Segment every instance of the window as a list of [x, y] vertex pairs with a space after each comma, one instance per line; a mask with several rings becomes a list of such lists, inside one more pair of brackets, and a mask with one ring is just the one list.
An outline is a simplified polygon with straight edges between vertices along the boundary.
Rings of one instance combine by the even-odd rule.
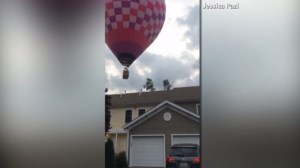
[[143, 115], [145, 113], [145, 109], [139, 109], [139, 116]]
[[131, 122], [132, 118], [132, 110], [126, 110], [125, 113], [125, 123], [127, 123]]
[[196, 147], [182, 147], [178, 146], [180, 147], [172, 147], [170, 154], [170, 156], [188, 157], [194, 157], [199, 156], [199, 153]]

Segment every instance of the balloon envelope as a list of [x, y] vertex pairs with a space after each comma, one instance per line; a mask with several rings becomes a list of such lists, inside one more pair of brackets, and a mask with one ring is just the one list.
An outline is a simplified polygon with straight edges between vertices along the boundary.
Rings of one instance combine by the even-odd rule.
[[129, 67], [145, 50], [156, 38], [160, 32], [163, 26], [165, 18], [165, 13], [166, 9], [164, 0], [106, 0], [105, 23], [106, 27], [105, 32], [106, 43], [122, 65]]

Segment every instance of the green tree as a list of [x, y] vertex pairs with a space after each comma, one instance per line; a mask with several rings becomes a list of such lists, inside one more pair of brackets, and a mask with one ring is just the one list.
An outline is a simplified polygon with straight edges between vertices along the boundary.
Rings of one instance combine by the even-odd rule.
[[153, 79], [147, 78], [145, 84], [144, 83], [143, 88], [147, 89], [145, 90], [155, 91], [154, 84], [155, 83], [151, 80]]
[[172, 86], [171, 84], [170, 84], [168, 79], [164, 79], [166, 80], [163, 80], [163, 84], [164, 90], [170, 90]]
[[128, 168], [128, 165], [125, 151], [121, 152], [116, 156], [116, 168]]
[[113, 142], [109, 137], [105, 143], [105, 168], [115, 168], [115, 157], [114, 146]]
[[[105, 133], [108, 133], [108, 131], [111, 127], [110, 123], [111, 115], [110, 109], [111, 103], [111, 96], [110, 96], [106, 94], [105, 95]], [[105, 91], [105, 93], [109, 90], [106, 88]]]

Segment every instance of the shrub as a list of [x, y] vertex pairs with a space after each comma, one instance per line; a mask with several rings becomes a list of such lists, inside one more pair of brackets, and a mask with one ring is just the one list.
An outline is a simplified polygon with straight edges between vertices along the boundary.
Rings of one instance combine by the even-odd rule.
[[114, 146], [113, 141], [109, 138], [108, 138], [105, 144], [105, 168], [115, 168], [115, 157]]
[[116, 155], [116, 168], [128, 168], [127, 158], [126, 157], [126, 153], [123, 151], [124, 152], [120, 152], [120, 153]]

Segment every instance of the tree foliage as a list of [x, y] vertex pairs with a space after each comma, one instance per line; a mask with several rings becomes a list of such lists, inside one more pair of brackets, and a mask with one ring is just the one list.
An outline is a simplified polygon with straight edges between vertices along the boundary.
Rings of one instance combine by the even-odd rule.
[[164, 90], [170, 90], [172, 86], [170, 83], [168, 79], [164, 79], [166, 80], [163, 80], [163, 84]]
[[115, 168], [115, 157], [114, 146], [113, 141], [109, 138], [108, 138], [105, 144], [105, 168]]
[[[110, 96], [106, 94], [105, 95], [105, 132], [106, 134], [111, 127], [110, 123], [111, 115], [110, 109], [111, 103], [111, 96]], [[105, 93], [109, 90], [106, 88], [105, 91]]]
[[128, 165], [125, 151], [121, 152], [116, 156], [116, 168], [128, 168]]
[[147, 89], [145, 90], [155, 91], [156, 89], [154, 87], [154, 83], [151, 78], [147, 78], [145, 84], [144, 83], [143, 88]]

